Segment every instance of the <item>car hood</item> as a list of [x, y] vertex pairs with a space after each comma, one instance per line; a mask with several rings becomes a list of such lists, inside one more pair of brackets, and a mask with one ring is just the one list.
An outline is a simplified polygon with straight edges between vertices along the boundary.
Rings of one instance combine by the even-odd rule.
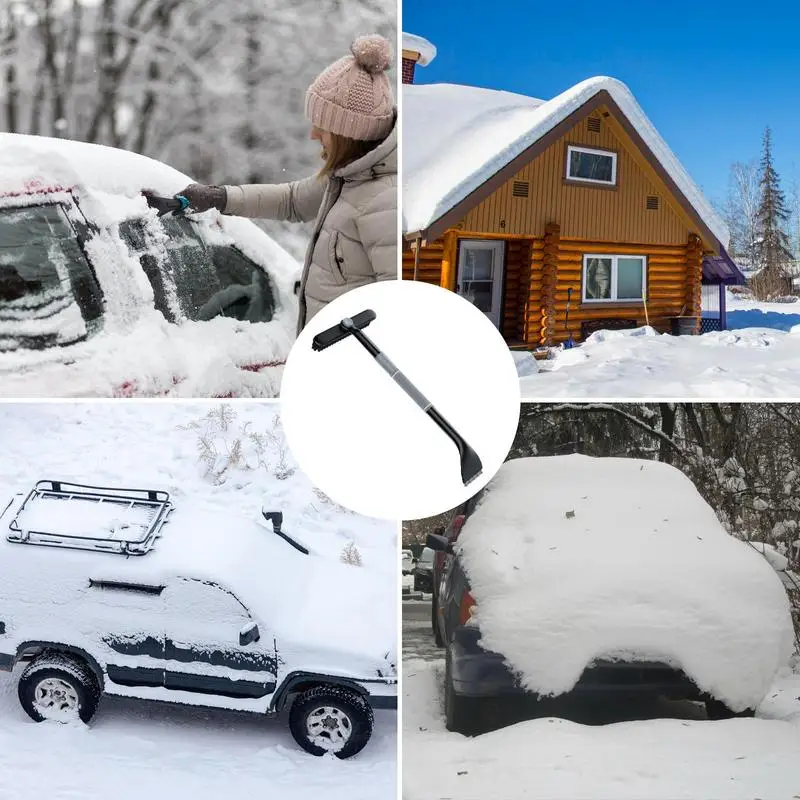
[[484, 646], [503, 655], [527, 688], [549, 696], [571, 690], [588, 664], [600, 658], [661, 661], [682, 669], [700, 688], [726, 702], [734, 711], [754, 707], [762, 700], [777, 671], [786, 663], [794, 643], [788, 601], [780, 580], [764, 558], [744, 542], [729, 535], [687, 477], [677, 469], [656, 461], [578, 456], [516, 459], [503, 465], [464, 526], [457, 546], [477, 602], [476, 618]]

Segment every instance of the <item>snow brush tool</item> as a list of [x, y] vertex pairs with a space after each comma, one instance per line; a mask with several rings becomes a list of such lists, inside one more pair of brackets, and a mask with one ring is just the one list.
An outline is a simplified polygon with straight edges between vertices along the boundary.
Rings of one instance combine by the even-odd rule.
[[455, 444], [459, 452], [462, 483], [467, 486], [482, 474], [482, 463], [477, 453], [429, 401], [374, 343], [362, 330], [377, 318], [375, 311], [367, 309], [352, 317], [345, 318], [338, 324], [317, 334], [313, 339], [312, 346], [313, 351], [321, 351], [351, 336], [355, 337], [366, 350], [406, 393], [437, 425]]
[[173, 197], [164, 197], [149, 193], [143, 193], [149, 207], [156, 209], [159, 217], [169, 213], [178, 214], [183, 213], [190, 205], [189, 201], [184, 195], [176, 195]]

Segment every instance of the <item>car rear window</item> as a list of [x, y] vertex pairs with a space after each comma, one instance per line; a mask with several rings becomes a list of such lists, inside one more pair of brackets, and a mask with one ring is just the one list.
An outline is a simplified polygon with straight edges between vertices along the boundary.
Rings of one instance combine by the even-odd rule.
[[130, 249], [137, 253], [154, 291], [156, 307], [169, 319], [174, 318], [169, 309], [175, 305], [175, 298], [170, 303], [170, 295], [173, 291], [181, 314], [189, 320], [207, 320], [217, 316], [226, 316], [253, 322], [266, 322], [272, 319], [275, 307], [273, 290], [264, 270], [233, 246], [208, 242], [202, 235], [200, 225], [185, 218], [168, 216], [160, 220], [168, 237], [165, 263], [158, 263], [148, 245], [143, 221], [133, 220], [120, 225], [120, 234]]
[[85, 337], [102, 313], [101, 293], [75, 232], [62, 207], [56, 204], [10, 209], [0, 209], [0, 350], [13, 350], [18, 348], [37, 349], [72, 343]]

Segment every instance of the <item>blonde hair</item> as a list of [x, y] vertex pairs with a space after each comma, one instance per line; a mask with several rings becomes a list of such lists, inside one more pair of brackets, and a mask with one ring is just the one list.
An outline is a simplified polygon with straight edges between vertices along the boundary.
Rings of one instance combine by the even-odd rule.
[[338, 169], [364, 156], [380, 144], [380, 140], [372, 140], [368, 141], [353, 139], [330, 132], [331, 146], [326, 148], [325, 163], [319, 173], [319, 177], [327, 177], [331, 175]]

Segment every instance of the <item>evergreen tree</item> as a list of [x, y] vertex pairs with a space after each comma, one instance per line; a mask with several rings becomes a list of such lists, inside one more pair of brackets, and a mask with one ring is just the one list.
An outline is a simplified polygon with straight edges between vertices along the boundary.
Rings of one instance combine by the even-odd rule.
[[761, 270], [753, 282], [753, 289], [757, 299], [767, 299], [772, 295], [785, 293], [788, 275], [788, 267], [793, 258], [786, 228], [790, 215], [783, 192], [780, 187], [780, 180], [773, 164], [771, 130], [767, 126], [764, 136], [759, 178], [760, 200], [757, 216], [758, 226], [758, 239], [756, 247], [756, 254]]

